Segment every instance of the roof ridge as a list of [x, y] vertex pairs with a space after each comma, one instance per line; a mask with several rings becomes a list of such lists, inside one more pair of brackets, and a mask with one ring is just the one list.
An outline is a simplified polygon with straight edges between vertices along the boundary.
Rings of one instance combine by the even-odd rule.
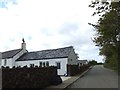
[[67, 46], [69, 47], [64, 47], [53, 49], [48, 49], [36, 51], [31, 51], [31, 53], [38, 52], [47, 51], [56, 50], [68, 48], [73, 48], [73, 46]]
[[2, 53], [2, 57], [3, 59], [7, 58], [11, 58], [12, 57], [21, 51], [23, 49], [13, 49], [15, 50], [11, 50], [3, 52]]
[[17, 50], [21, 50], [21, 48], [17, 49], [9, 50], [2, 52], [1, 53], [9, 52]]
[[73, 50], [73, 46], [68, 46], [70, 47], [66, 47], [54, 49], [43, 50], [39, 51], [35, 51], [29, 52], [20, 57], [17, 61], [31, 60], [36, 60], [45, 59], [58, 58], [63, 58], [68, 57], [69, 53], [71, 50], [72, 48]]

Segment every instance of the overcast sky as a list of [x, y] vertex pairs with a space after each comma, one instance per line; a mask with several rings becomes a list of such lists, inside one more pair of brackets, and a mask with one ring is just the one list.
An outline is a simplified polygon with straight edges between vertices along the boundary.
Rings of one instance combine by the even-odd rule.
[[89, 21], [93, 23], [97, 22], [98, 17], [94, 17], [90, 15], [95, 11], [87, 6], [90, 4], [90, 0], [39, 0], [0, 0], [0, 42], [1, 40], [0, 47], [0, 52], [6, 51], [9, 50], [21, 48], [22, 38], [24, 38], [26, 43], [27, 49], [29, 51], [36, 51], [48, 49], [63, 48], [61, 47], [73, 46], [75, 50], [76, 54], [77, 52], [80, 60], [85, 59], [91, 60], [94, 59], [100, 62], [102, 62], [103, 57], [99, 56], [99, 50], [92, 41], [91, 38], [94, 36], [95, 32], [93, 29], [93, 27], [88, 25]]

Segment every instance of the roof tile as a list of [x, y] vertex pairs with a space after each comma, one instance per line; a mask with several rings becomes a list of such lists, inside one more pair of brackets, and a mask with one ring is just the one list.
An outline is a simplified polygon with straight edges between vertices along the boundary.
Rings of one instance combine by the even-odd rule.
[[15, 61], [21, 61], [34, 60], [39, 60], [48, 59], [59, 58], [63, 58], [68, 57], [68, 56], [70, 52], [73, 48], [74, 47], [71, 46], [62, 48], [55, 49], [45, 50], [33, 52], [28, 52], [23, 55], [17, 60]]

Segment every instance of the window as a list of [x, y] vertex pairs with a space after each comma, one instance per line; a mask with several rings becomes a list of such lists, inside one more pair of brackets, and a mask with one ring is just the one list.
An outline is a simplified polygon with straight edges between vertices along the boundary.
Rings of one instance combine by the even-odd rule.
[[72, 61], [72, 59], [67, 59], [70, 61]]
[[39, 62], [39, 66], [42, 67], [42, 62]]
[[6, 58], [4, 61], [4, 66], [6, 66], [7, 62]]
[[30, 67], [34, 67], [34, 64], [30, 64]]
[[49, 66], [49, 62], [47, 60], [46, 65], [48, 68]]
[[45, 62], [43, 62], [43, 67], [45, 67]]
[[61, 69], [61, 63], [60, 62], [56, 62], [57, 69]]

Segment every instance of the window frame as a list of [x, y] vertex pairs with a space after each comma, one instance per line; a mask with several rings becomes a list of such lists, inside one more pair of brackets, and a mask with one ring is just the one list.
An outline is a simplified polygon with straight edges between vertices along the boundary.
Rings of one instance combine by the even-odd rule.
[[56, 65], [57, 69], [61, 69], [61, 62], [56, 62]]
[[49, 61], [46, 61], [46, 67], [49, 67]]
[[7, 64], [7, 59], [5, 59], [4, 62], [4, 66], [8, 65]]

